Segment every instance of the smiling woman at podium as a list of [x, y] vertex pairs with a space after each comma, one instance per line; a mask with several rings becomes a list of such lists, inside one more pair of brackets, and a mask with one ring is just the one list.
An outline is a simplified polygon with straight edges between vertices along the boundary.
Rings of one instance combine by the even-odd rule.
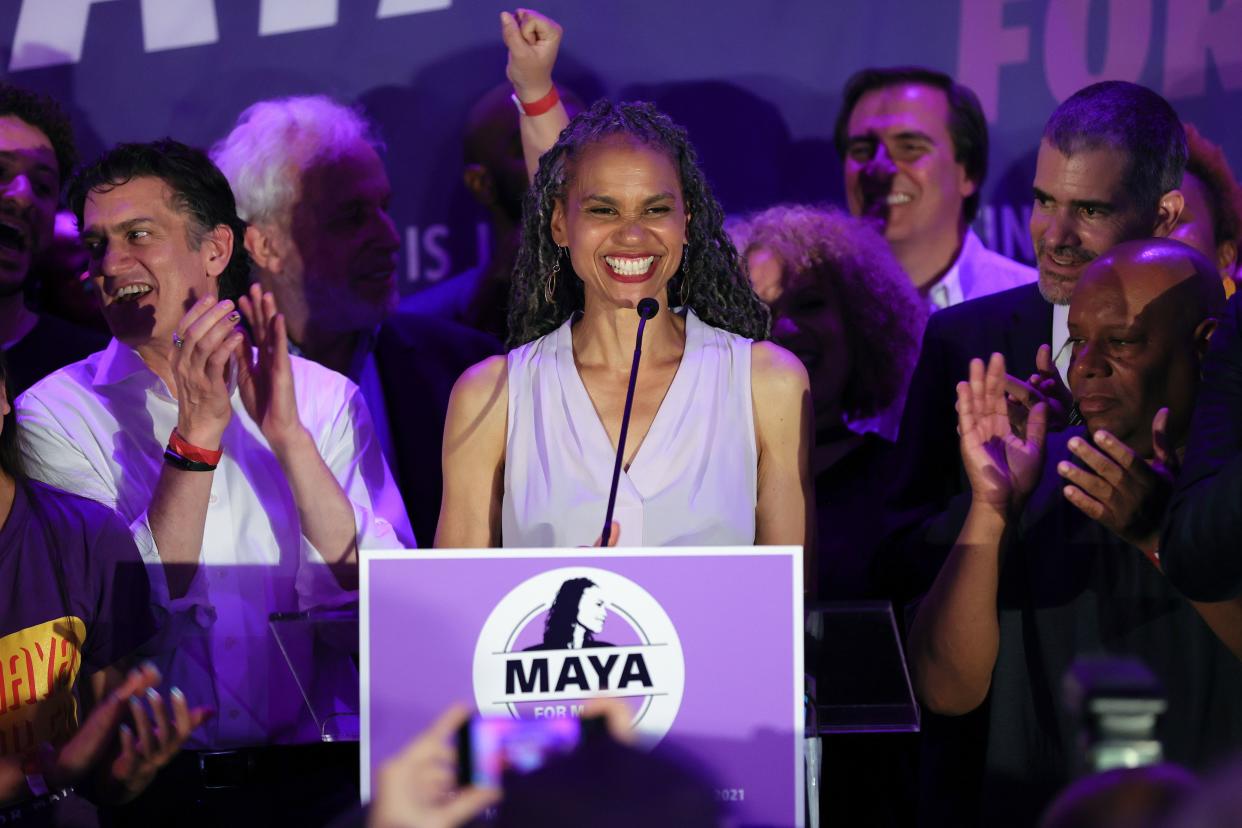
[[[570, 547], [589, 544], [601, 535], [632, 367], [637, 370], [631, 419], [621, 459], [611, 546], [804, 544], [808, 538], [810, 400], [806, 372], [796, 357], [766, 339], [769, 314], [751, 288], [684, 131], [650, 105], [599, 102], [575, 118], [540, 162], [527, 202], [510, 307], [511, 353], [476, 364], [456, 383], [450, 402], [444, 442], [444, 498], [435, 545], [442, 547]], [[639, 302], [648, 297], [660, 305], [646, 327], [641, 359], [634, 361]]]

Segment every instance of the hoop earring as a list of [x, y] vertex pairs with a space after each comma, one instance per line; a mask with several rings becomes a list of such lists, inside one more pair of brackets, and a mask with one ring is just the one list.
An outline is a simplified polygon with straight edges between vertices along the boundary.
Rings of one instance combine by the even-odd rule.
[[561, 268], [560, 263], [566, 249], [564, 246], [558, 248], [557, 258], [552, 268], [549, 280], [545, 283], [543, 293], [544, 297], [548, 304], [554, 304], [554, 295], [556, 284], [556, 278]]

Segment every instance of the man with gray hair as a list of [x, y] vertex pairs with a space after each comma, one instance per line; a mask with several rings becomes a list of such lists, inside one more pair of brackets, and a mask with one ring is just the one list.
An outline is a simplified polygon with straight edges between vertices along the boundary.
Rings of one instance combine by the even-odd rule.
[[226, 175], [236, 196], [239, 214], [248, 224], [244, 241], [258, 282], [273, 294], [286, 319], [290, 342], [299, 354], [348, 376], [361, 387], [390, 467], [394, 469], [419, 545], [431, 546], [438, 517], [441, 489], [440, 458], [444, 416], [453, 382], [469, 366], [501, 350], [495, 339], [440, 318], [394, 313], [397, 300], [396, 273], [400, 237], [388, 211], [392, 191], [380, 154], [383, 146], [362, 114], [321, 95], [257, 102], [241, 114], [234, 129], [212, 149], [212, 158]]
[[921, 354], [911, 382], [895, 454], [896, 471], [885, 505], [886, 550], [876, 575], [880, 589], [901, 599], [925, 592], [963, 523], [967, 506], [956, 448], [954, 389], [973, 358], [1001, 352], [1010, 371], [1007, 390], [1015, 426], [1022, 431], [1027, 410], [1041, 399], [1051, 402], [1053, 427], [1062, 427], [1074, 416], [1065, 383], [1069, 361], [1068, 300], [1086, 264], [1123, 241], [1170, 235], [1185, 204], [1179, 188], [1187, 157], [1185, 131], [1173, 108], [1155, 92], [1130, 82], [1106, 81], [1083, 88], [1060, 105], [1047, 121], [1037, 156], [1030, 227], [1039, 270], [1039, 282], [988, 296], [933, 314], [925, 333]]

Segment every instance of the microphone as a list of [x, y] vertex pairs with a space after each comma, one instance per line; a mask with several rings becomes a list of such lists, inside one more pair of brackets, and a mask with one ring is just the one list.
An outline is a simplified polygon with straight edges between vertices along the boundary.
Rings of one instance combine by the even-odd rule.
[[637, 306], [637, 312], [640, 318], [636, 336], [636, 342], [618, 442], [617, 451], [604, 524], [601, 534], [601, 548], [606, 547], [609, 543], [620, 473], [622, 466], [641, 351], [642, 339], [646, 322], [659, 312], [659, 303], [654, 299], [649, 297], [640, 300]]

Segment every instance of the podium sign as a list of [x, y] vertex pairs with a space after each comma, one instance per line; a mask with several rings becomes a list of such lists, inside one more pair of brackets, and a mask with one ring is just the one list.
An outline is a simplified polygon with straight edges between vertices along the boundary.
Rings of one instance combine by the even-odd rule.
[[801, 548], [792, 547], [586, 549], [365, 551], [362, 559], [361, 614], [362, 791], [367, 800], [377, 768], [455, 701], [470, 701], [483, 715], [534, 719], [578, 716], [586, 699], [604, 696], [625, 699], [642, 747], [689, 757], [708, 776], [738, 825], [802, 826], [804, 704]]

